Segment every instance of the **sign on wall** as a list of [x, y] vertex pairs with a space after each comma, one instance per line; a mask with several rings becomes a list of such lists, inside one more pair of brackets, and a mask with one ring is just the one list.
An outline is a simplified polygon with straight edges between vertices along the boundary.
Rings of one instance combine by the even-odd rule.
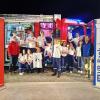
[[6, 22], [53, 22], [54, 18], [53, 19], [53, 15], [29, 15], [15, 14], [6, 14], [8, 15], [4, 15], [5, 21]]
[[94, 47], [95, 45], [94, 59], [94, 84], [96, 87], [100, 87], [100, 19], [96, 19], [95, 22], [95, 43]]

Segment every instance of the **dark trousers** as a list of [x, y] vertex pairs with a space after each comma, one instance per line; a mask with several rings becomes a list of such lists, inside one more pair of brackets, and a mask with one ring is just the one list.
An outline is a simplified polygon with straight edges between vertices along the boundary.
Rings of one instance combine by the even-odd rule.
[[33, 63], [30, 64], [30, 66], [27, 62], [26, 65], [26, 69], [28, 73], [31, 72], [33, 72]]
[[61, 58], [54, 58], [53, 56], [53, 69], [57, 71], [57, 72], [61, 72]]
[[52, 65], [52, 56], [51, 58], [48, 56], [44, 57], [45, 68], [46, 67], [49, 65]]
[[61, 56], [61, 66], [62, 72], [65, 71], [66, 71], [66, 64], [67, 63], [66, 59], [67, 61], [66, 56]]
[[82, 70], [82, 57], [77, 57], [78, 65], [78, 70]]
[[23, 50], [27, 51], [27, 48], [25, 47], [20, 47], [20, 52], [24, 51]]
[[68, 57], [68, 61], [69, 71], [73, 71], [74, 58], [73, 55], [69, 55]]
[[12, 62], [11, 60], [10, 71], [16, 71], [18, 68], [17, 64], [18, 60], [18, 55], [12, 55], [11, 58]]

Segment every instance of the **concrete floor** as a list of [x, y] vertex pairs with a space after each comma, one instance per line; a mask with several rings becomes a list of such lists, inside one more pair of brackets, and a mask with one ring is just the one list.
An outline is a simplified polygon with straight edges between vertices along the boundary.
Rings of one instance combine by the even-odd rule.
[[6, 83], [4, 87], [0, 88], [0, 100], [100, 100], [100, 89], [94, 88], [92, 84], [90, 83], [92, 82], [17, 82], [15, 83]]
[[73, 73], [72, 74], [68, 73], [62, 73], [61, 77], [59, 78], [56, 77], [58, 76], [51, 76], [52, 72], [45, 72], [47, 73], [42, 73], [36, 74], [38, 73], [28, 74], [24, 74], [23, 76], [19, 76], [19, 74], [18, 73], [12, 74], [6, 73], [5, 76], [5, 85], [4, 87], [0, 87], [0, 100], [100, 100], [100, 89], [94, 88], [92, 84], [92, 77], [89, 81], [84, 75]]
[[8, 73], [5, 74], [5, 81], [6, 83], [13, 82], [92, 82], [93, 78], [92, 75], [90, 80], [83, 75], [75, 73], [65, 73], [67, 72], [62, 73], [61, 77], [59, 78], [56, 77], [58, 76], [51, 76], [52, 74], [52, 72], [46, 72], [44, 73], [34, 73], [26, 74], [26, 73], [22, 76], [21, 76], [17, 73], [10, 74]]

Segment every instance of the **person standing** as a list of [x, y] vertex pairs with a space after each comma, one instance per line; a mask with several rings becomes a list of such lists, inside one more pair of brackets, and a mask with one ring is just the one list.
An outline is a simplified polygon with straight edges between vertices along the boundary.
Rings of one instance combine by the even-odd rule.
[[75, 53], [75, 49], [72, 43], [70, 43], [68, 52], [69, 52], [68, 60], [69, 58], [68, 62], [69, 70], [71, 74], [73, 72], [74, 62]]
[[67, 67], [66, 69], [67, 66], [66, 66], [68, 62], [67, 56], [68, 54], [68, 48], [65, 41], [62, 43], [61, 50], [61, 61], [62, 71], [66, 71]]
[[40, 31], [40, 33], [38, 37], [37, 38], [37, 42], [38, 46], [41, 50], [42, 54], [42, 60], [43, 72], [44, 70], [44, 65], [45, 67], [44, 60], [45, 60], [44, 57], [44, 52], [46, 41], [46, 39], [43, 31]]
[[59, 42], [59, 39], [54, 39], [54, 43], [53, 54], [53, 69], [54, 73], [51, 75], [54, 76], [57, 74], [58, 74], [57, 77], [59, 78], [61, 74], [61, 46]]
[[17, 69], [18, 56], [19, 54], [20, 48], [18, 43], [16, 37], [13, 37], [11, 41], [8, 46], [8, 54], [10, 58], [11, 63], [10, 68], [11, 73], [12, 71], [16, 71]]
[[84, 68], [87, 76], [88, 73], [88, 78], [90, 78], [90, 59], [93, 54], [93, 49], [92, 45], [89, 41], [89, 37], [87, 36], [85, 36], [85, 41], [82, 46], [82, 53], [84, 64]]
[[77, 47], [76, 48], [76, 54], [78, 62], [78, 73], [79, 71], [82, 75], [83, 71], [82, 58], [82, 40], [80, 40]]

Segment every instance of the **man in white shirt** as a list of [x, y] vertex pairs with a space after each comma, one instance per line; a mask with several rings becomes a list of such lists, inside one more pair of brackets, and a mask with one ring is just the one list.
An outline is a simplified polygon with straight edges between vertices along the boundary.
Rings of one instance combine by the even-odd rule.
[[78, 42], [81, 40], [83, 40], [84, 35], [80, 36], [79, 33], [76, 33], [76, 37], [71, 40], [75, 43], [75, 47], [79, 46], [78, 45]]
[[26, 39], [26, 43], [28, 48], [31, 49], [32, 53], [35, 51], [36, 43], [36, 39], [33, 35], [33, 33], [30, 33]]
[[37, 41], [39, 45], [39, 47], [40, 47], [44, 48], [46, 40], [43, 32], [40, 32], [40, 36], [37, 37]]

